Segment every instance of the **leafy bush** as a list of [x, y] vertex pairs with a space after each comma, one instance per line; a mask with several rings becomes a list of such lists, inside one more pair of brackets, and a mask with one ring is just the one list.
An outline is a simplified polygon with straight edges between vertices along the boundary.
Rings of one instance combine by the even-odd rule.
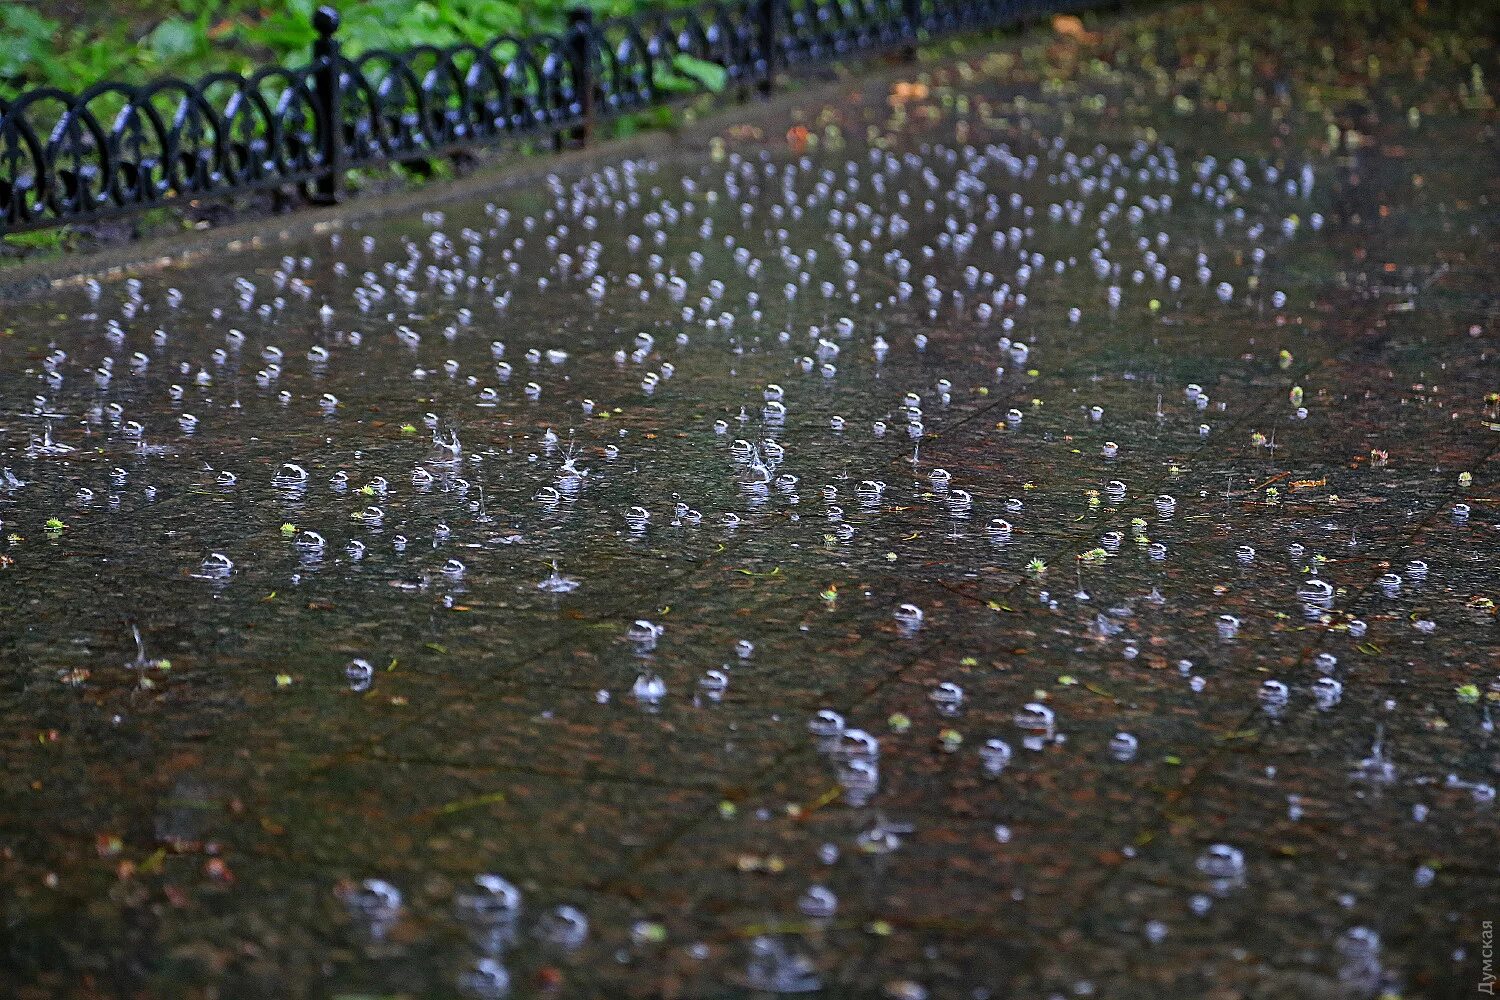
[[[319, 0], [131, 0], [97, 9], [96, 20], [68, 24], [23, 5], [0, 1], [0, 99], [26, 88], [45, 84], [75, 91], [104, 78], [136, 81], [162, 73], [192, 77], [223, 69], [243, 70], [260, 63], [295, 63], [306, 59], [316, 35], [310, 23]], [[355, 54], [371, 49], [486, 42], [500, 35], [562, 30], [572, 0], [331, 0], [343, 17], [339, 37], [347, 52]], [[631, 0], [585, 0], [598, 18], [664, 5]], [[676, 67], [678, 75], [714, 90], [715, 66], [696, 61]], [[685, 0], [665, 0], [665, 5], [682, 6]]]

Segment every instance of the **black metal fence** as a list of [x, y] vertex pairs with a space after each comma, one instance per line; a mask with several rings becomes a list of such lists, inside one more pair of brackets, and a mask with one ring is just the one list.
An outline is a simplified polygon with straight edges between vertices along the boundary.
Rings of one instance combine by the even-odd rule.
[[348, 170], [384, 162], [411, 161], [526, 136], [550, 136], [556, 145], [584, 141], [595, 120], [653, 106], [681, 97], [682, 80], [703, 78], [677, 72], [688, 59], [714, 63], [731, 93], [768, 92], [780, 71], [861, 53], [904, 48], [955, 31], [1006, 26], [1039, 15], [1101, 5], [1095, 0], [731, 0], [606, 20], [576, 11], [564, 33], [496, 38], [485, 46], [429, 47], [346, 56], [338, 45], [338, 13], [325, 6], [314, 17], [317, 39], [308, 66], [268, 67], [246, 75], [220, 72], [192, 82], [166, 78], [142, 85], [102, 82], [78, 94], [42, 87], [0, 104], [0, 234], [87, 220], [181, 201], [270, 189], [297, 189], [314, 201], [336, 200]]

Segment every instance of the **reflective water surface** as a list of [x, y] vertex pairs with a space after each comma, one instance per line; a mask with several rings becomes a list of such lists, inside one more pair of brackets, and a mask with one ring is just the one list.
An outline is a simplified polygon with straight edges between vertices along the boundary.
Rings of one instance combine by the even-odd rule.
[[758, 992], [862, 996], [1456, 996], [1479, 982], [1481, 921], [1496, 917], [1497, 509], [1496, 172], [1475, 150], [1496, 137], [1483, 40], [1414, 32], [1326, 51], [1307, 23], [1227, 8], [1195, 8], [961, 52], [717, 136], [431, 210], [6, 305], [0, 320], [0, 791], [1, 981], [17, 996], [733, 996]]

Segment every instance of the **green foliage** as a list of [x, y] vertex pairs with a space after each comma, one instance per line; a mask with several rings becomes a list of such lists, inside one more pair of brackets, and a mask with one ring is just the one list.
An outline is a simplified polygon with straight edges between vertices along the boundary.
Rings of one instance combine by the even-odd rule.
[[674, 108], [668, 105], [663, 105], [626, 114], [615, 119], [614, 128], [615, 137], [624, 138], [649, 130], [675, 130], [679, 125], [677, 113]]
[[722, 92], [727, 82], [727, 72], [724, 67], [716, 63], [698, 58], [685, 53], [680, 53], [674, 57], [673, 66], [678, 73], [691, 79], [704, 89], [715, 94]]
[[21, 75], [33, 66], [40, 65], [49, 59], [52, 41], [60, 27], [59, 23], [43, 16], [30, 8], [17, 5], [0, 6], [0, 79]]
[[[0, 0], [0, 99], [41, 84], [75, 91], [104, 78], [138, 81], [161, 73], [190, 77], [221, 70], [243, 70], [260, 63], [294, 64], [306, 60], [316, 35], [311, 25], [313, 13], [322, 0], [119, 0], [115, 4], [82, 5], [83, 15], [70, 23], [39, 13], [32, 7]], [[418, 45], [486, 44], [498, 36], [564, 30], [571, 0], [333, 0], [343, 19], [338, 36], [347, 53], [354, 55], [376, 48], [403, 49]], [[668, 72], [678, 90], [723, 88], [723, 71], [714, 64], [689, 59]], [[689, 0], [582, 0], [597, 17], [617, 16], [649, 6], [681, 5]]]
[[0, 239], [6, 246], [31, 253], [43, 253], [58, 252], [66, 248], [68, 233], [64, 227], [45, 229], [21, 233], [7, 234]]

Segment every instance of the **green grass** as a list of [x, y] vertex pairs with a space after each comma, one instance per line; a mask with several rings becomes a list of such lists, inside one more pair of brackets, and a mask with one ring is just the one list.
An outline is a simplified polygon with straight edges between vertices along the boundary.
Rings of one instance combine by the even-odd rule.
[[45, 253], [62, 250], [66, 247], [67, 233], [63, 226], [53, 229], [48, 229], [4, 235], [0, 240], [5, 246], [31, 254]]

